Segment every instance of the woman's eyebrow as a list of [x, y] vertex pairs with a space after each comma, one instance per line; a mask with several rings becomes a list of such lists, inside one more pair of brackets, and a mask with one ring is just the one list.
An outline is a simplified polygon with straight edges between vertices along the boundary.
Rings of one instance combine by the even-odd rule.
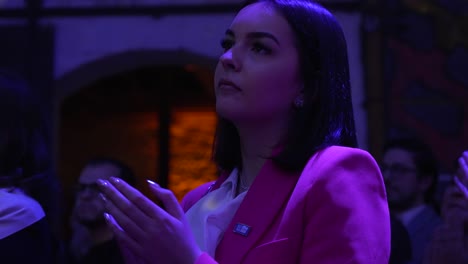
[[247, 34], [247, 38], [255, 39], [258, 38], [268, 38], [272, 40], [278, 44], [279, 46], [280, 44], [278, 40], [273, 34], [266, 32], [250, 32]]
[[[279, 45], [280, 45], [279, 41], [278, 40], [273, 34], [266, 32], [250, 32], [248, 33], [247, 34], [247, 38], [253, 39], [260, 38], [267, 38], [271, 39]], [[225, 34], [231, 37], [235, 37], [235, 33], [231, 30], [229, 29], [227, 30], [226, 30]]]

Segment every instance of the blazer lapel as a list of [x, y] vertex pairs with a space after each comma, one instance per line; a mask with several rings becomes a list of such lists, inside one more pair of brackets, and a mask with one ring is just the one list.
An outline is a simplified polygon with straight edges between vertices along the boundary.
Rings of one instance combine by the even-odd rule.
[[[287, 173], [283, 172], [276, 167], [271, 160], [267, 160], [249, 190], [233, 218], [216, 250], [216, 259], [224, 263], [240, 263], [243, 257], [254, 245], [262, 236], [262, 235], [269, 227], [288, 200], [298, 180], [300, 173]], [[237, 232], [233, 232], [236, 227]]]

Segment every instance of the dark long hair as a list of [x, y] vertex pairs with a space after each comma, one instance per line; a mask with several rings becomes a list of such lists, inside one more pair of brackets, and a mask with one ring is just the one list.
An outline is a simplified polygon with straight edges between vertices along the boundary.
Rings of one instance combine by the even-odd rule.
[[[353, 147], [357, 146], [351, 96], [349, 70], [346, 41], [340, 25], [331, 13], [321, 6], [314, 2], [306, 0], [250, 0], [245, 3], [244, 7], [253, 3], [262, 2], [268, 3], [287, 20], [295, 35], [295, 40], [300, 59], [301, 72], [304, 86], [304, 104], [302, 108], [296, 110], [288, 129], [282, 150], [276, 155], [271, 157], [276, 165], [287, 171], [301, 171], [310, 157], [319, 150], [334, 145]], [[229, 171], [236, 167], [242, 167], [240, 141], [236, 127], [228, 120], [219, 117], [213, 151], [213, 159], [221, 170]]]

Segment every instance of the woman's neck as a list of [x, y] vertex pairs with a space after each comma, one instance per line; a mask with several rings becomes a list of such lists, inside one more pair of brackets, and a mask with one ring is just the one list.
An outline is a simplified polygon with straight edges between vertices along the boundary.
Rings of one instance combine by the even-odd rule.
[[266, 160], [271, 157], [273, 151], [277, 146], [285, 132], [285, 125], [277, 124], [271, 125], [265, 125], [265, 124], [253, 126], [238, 126], [238, 130], [240, 139], [242, 160], [242, 168], [239, 175], [242, 179], [242, 181], [245, 185], [250, 186], [260, 171]]
[[242, 148], [242, 168], [239, 172], [239, 176], [243, 179], [240, 181], [243, 182], [246, 186], [250, 186], [257, 176], [266, 160], [271, 154], [271, 148], [265, 147], [266, 146], [256, 149], [250, 148], [248, 149]]

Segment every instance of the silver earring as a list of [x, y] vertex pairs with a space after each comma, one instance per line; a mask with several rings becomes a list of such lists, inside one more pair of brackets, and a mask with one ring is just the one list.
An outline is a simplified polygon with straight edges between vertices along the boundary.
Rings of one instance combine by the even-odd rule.
[[304, 103], [304, 101], [301, 97], [297, 97], [294, 101], [294, 106], [299, 109], [303, 107]]

